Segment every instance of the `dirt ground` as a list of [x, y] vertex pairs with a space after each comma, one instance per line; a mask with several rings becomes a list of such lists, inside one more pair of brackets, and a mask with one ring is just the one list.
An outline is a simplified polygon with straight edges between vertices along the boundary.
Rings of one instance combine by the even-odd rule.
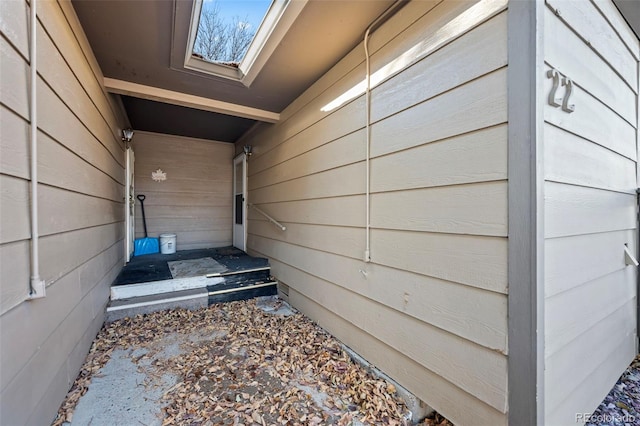
[[[396, 393], [395, 386], [373, 376], [360, 366], [352, 361], [339, 342], [303, 315], [280, 305], [282, 301], [273, 298], [267, 308], [255, 300], [215, 305], [195, 311], [179, 310], [166, 311], [120, 320], [103, 327], [93, 344], [84, 366], [62, 405], [53, 425], [101, 424], [94, 406], [87, 404], [89, 413], [80, 418], [80, 407], [74, 420], [74, 412], [81, 401], [90, 397], [92, 378], [96, 383], [109, 375], [106, 366], [112, 358], [123, 358], [138, 371], [123, 373], [130, 378], [136, 374], [143, 374], [133, 384], [148, 404], [153, 393], [159, 396], [152, 406], [154, 419], [150, 423], [133, 417], [136, 408], [117, 406], [132, 403], [128, 395], [121, 404], [115, 395], [99, 396], [102, 404], [106, 398], [123, 421], [136, 424], [187, 425], [355, 425], [363, 424], [398, 425], [409, 424], [408, 411]], [[422, 425], [451, 425], [447, 420], [434, 413]]]

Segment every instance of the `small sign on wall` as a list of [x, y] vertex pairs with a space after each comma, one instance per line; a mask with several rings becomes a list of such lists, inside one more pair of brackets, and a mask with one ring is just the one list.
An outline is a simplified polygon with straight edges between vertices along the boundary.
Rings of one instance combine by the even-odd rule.
[[167, 174], [160, 169], [156, 170], [157, 171], [152, 172], [151, 176], [154, 181], [159, 182], [167, 180]]

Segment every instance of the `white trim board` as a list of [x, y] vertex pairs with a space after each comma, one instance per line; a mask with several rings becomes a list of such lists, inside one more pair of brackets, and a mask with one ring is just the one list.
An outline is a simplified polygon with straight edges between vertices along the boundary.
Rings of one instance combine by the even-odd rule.
[[242, 274], [245, 273], [254, 272], [265, 271], [270, 270], [271, 266], [267, 266], [263, 267], [255, 268], [251, 269], [247, 269], [235, 271], [220, 272], [208, 274], [205, 276], [209, 278], [218, 277], [223, 277]]
[[278, 113], [236, 104], [169, 90], [157, 87], [144, 85], [105, 77], [103, 81], [104, 86], [108, 92], [123, 95], [197, 109], [212, 112], [224, 114], [266, 122], [273, 123], [280, 121], [280, 114]]
[[111, 312], [140, 307], [157, 305], [162, 304], [181, 301], [196, 299], [201, 298], [208, 298], [208, 294], [204, 293], [199, 293], [199, 294], [166, 298], [157, 300], [141, 302], [137, 303], [127, 304], [116, 306], [108, 306], [106, 311]]
[[247, 290], [251, 290], [264, 287], [277, 285], [277, 281], [271, 281], [266, 283], [256, 284], [249, 286], [238, 287], [208, 292], [208, 296], [238, 292]]
[[210, 285], [220, 284], [224, 282], [224, 278], [218, 277], [208, 278], [204, 276], [181, 278], [156, 281], [134, 284], [114, 286], [111, 287], [111, 300], [129, 299], [129, 298], [153, 295], [200, 288], [204, 288]]

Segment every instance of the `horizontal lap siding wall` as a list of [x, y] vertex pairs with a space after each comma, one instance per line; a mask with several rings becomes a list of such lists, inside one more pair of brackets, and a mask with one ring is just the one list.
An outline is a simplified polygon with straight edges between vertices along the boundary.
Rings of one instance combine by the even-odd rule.
[[[544, 42], [546, 69], [554, 68], [574, 81], [575, 88], [571, 101], [576, 111], [570, 114], [544, 103], [545, 233], [545, 399], [546, 425], [564, 425], [576, 422], [576, 413], [592, 413], [636, 354], [636, 268], [624, 266], [623, 246], [627, 244], [633, 253], [637, 253], [636, 195], [638, 56], [638, 40], [609, 0], [576, 2], [549, 0], [545, 11]], [[551, 90], [551, 80], [546, 81], [545, 95]]]
[[49, 1], [38, 2], [38, 145], [40, 256], [40, 272], [47, 285], [47, 298], [28, 302], [30, 229], [29, 208], [29, 53], [28, 49], [29, 7], [26, 2], [16, 0], [0, 2], [0, 63], [2, 79], [0, 85], [0, 188], [2, 196], [0, 204], [0, 360], [0, 423], [9, 425], [50, 423], [84, 359], [91, 343], [102, 323], [110, 285], [123, 264], [124, 157], [119, 135], [123, 119], [114, 101], [101, 86], [102, 76], [70, 3]]
[[[133, 141], [133, 147], [135, 154], [135, 194], [144, 194], [146, 198], [144, 203], [149, 236], [157, 237], [163, 233], [175, 233], [177, 237], [177, 249], [181, 250], [232, 245], [232, 160], [234, 148], [233, 144], [176, 136], [143, 132], [136, 132]], [[142, 238], [144, 234], [140, 204], [136, 199], [136, 238]], [[167, 174], [167, 181], [153, 181], [151, 174], [159, 168]]]
[[415, 1], [408, 4], [372, 34], [369, 46], [372, 54], [371, 203], [371, 263], [362, 262], [365, 249], [365, 100], [358, 86], [364, 79], [363, 48], [358, 46], [283, 112], [281, 124], [262, 126], [237, 145], [252, 144], [254, 153], [249, 160], [249, 200], [288, 227], [284, 233], [250, 209], [248, 246], [251, 253], [269, 257], [274, 275], [288, 287], [290, 302], [455, 423], [496, 425], [506, 423], [507, 317], [507, 195], [506, 62], [507, 13], [504, 2]]

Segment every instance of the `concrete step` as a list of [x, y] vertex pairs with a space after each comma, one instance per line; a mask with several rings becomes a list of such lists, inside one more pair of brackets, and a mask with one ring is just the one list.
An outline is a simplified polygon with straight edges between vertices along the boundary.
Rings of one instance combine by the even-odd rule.
[[220, 303], [234, 301], [250, 299], [263, 296], [272, 296], [277, 295], [277, 281], [269, 281], [267, 282], [257, 283], [226, 289], [219, 289], [208, 292], [208, 301], [209, 305], [216, 303]]
[[169, 293], [185, 290], [210, 287], [223, 284], [235, 283], [239, 283], [247, 281], [266, 281], [270, 275], [270, 266], [264, 267], [197, 276], [163, 280], [132, 284], [119, 285], [111, 287], [111, 300], [130, 299], [134, 297], [138, 297], [154, 295], [162, 293]]
[[134, 284], [119, 285], [111, 288], [111, 301], [107, 308], [107, 323], [118, 319], [162, 310], [178, 308], [197, 309], [211, 304], [248, 299], [261, 296], [277, 295], [277, 283], [270, 275], [270, 266], [243, 270], [212, 274], [194, 277], [165, 280]]
[[205, 286], [201, 288], [162, 293], [129, 298], [125, 298], [111, 301], [107, 307], [106, 312], [106, 322], [112, 322], [119, 319], [127, 317], [132, 317], [139, 314], [145, 314], [158, 311], [179, 308], [195, 310], [209, 305], [208, 298], [208, 292]]
[[185, 309], [198, 309], [212, 304], [249, 299], [262, 296], [271, 296], [277, 294], [277, 281], [271, 281], [244, 285], [239, 287], [228, 287], [210, 291], [206, 287], [179, 291], [114, 300], [109, 303], [106, 312], [106, 322], [111, 322], [122, 318], [164, 310], [180, 308]]

